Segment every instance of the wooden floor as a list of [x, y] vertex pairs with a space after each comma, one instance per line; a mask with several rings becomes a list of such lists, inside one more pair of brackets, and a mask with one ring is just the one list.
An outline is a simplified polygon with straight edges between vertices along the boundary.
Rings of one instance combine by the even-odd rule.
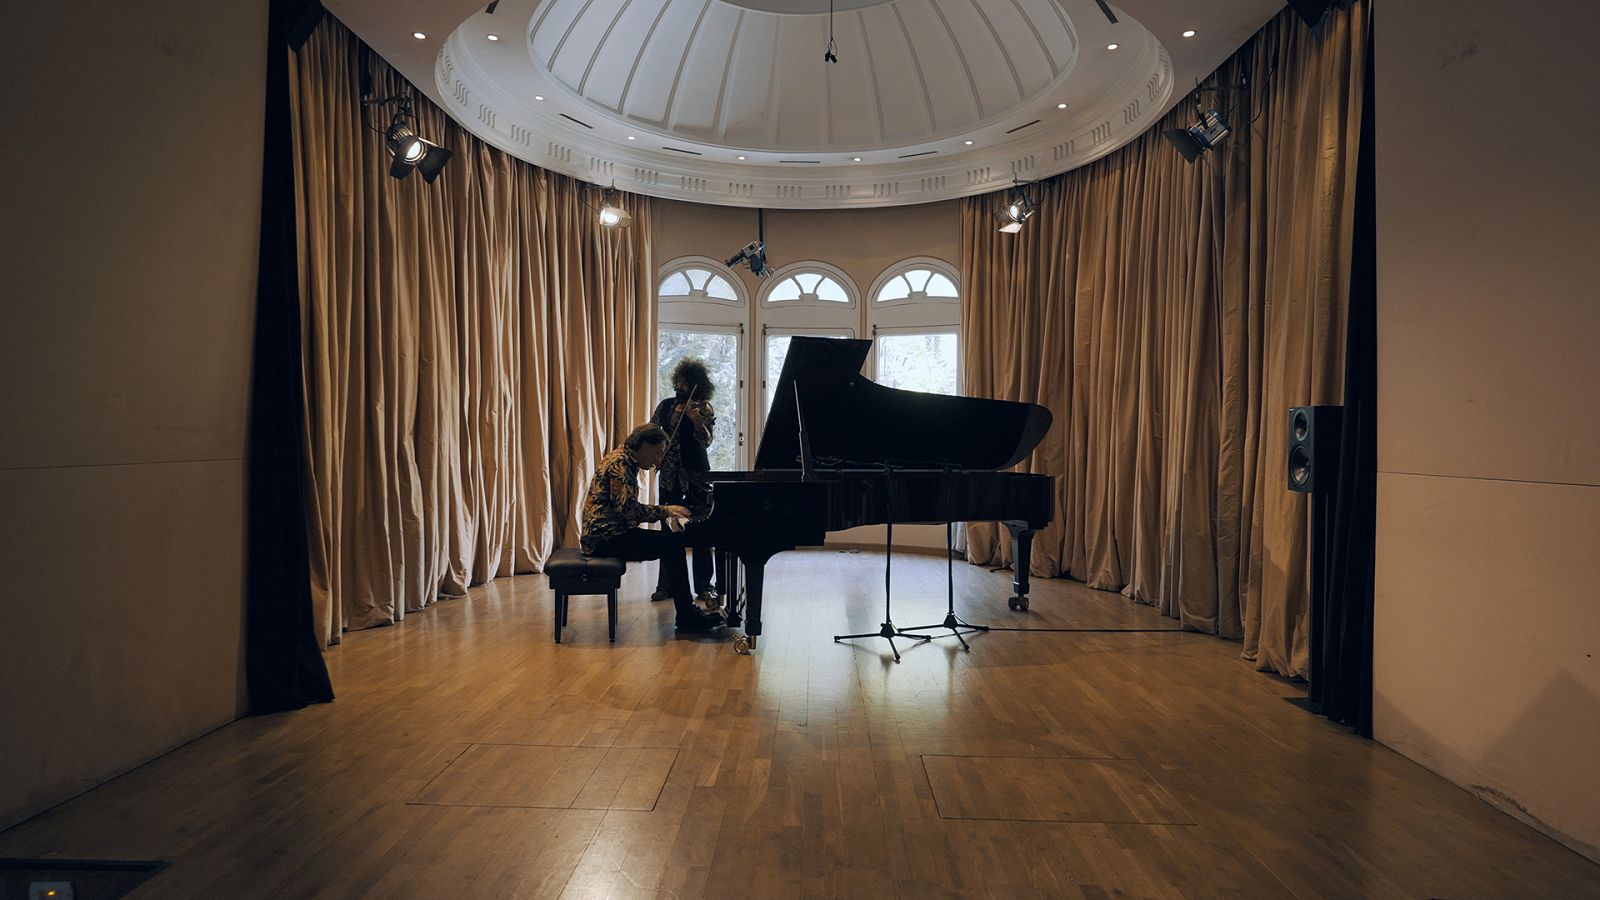
[[[1156, 612], [1070, 582], [1036, 580], [1031, 614], [1006, 611], [1010, 575], [957, 564], [958, 608], [971, 619], [996, 625], [1129, 630], [1064, 633], [995, 632], [974, 637], [969, 655], [950, 640], [906, 648], [898, 666], [881, 639], [834, 644], [832, 634], [876, 629], [882, 617], [882, 555], [813, 551], [780, 554], [769, 569], [766, 633], [755, 657], [736, 657], [729, 645], [673, 639], [670, 605], [647, 602], [652, 568], [636, 564], [625, 582], [618, 644], [605, 643], [604, 598], [575, 598], [564, 645], [551, 643], [551, 598], [540, 575], [500, 580], [385, 629], [356, 633], [327, 654], [339, 700], [294, 713], [239, 721], [1, 835], [0, 856], [165, 859], [173, 863], [135, 897], [776, 897], [1600, 897], [1600, 868], [1374, 742], [1363, 741], [1285, 701], [1300, 691], [1239, 661], [1239, 645], [1171, 628]], [[932, 557], [896, 557], [896, 620], [902, 627], [942, 620], [945, 565]]]

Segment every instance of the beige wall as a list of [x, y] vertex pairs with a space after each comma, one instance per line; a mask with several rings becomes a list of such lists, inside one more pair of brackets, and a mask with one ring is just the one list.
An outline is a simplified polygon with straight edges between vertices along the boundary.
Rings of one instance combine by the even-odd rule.
[[1600, 78], [1591, 43], [1600, 30], [1600, 3], [1544, 3], [1514, 15], [1494, 0], [1416, 0], [1382, 5], [1376, 38], [1380, 440], [1375, 643], [1375, 729], [1377, 739], [1600, 860], [1600, 405], [1593, 393], [1600, 380], [1600, 124], [1592, 112]]
[[5, 576], [0, 612], [0, 827], [14, 823], [234, 718], [242, 708], [241, 643], [245, 417], [259, 217], [261, 123], [264, 95], [266, 2], [197, 4], [154, 0], [136, 4], [6, 4], [0, 21], [8, 38], [2, 65], [6, 140], [0, 223], [0, 565]]
[[[774, 269], [800, 260], [821, 260], [844, 270], [864, 292], [888, 265], [910, 256], [934, 256], [960, 267], [960, 206], [958, 200], [884, 209], [830, 210], [768, 210], [764, 217], [769, 266]], [[699, 255], [724, 260], [757, 236], [757, 214], [754, 210], [660, 200], [656, 257], [663, 262], [682, 256]], [[737, 270], [753, 299], [760, 284], [747, 267]]]
[[[960, 267], [960, 205], [958, 200], [906, 207], [857, 210], [768, 210], [764, 219], [769, 268], [775, 269], [802, 260], [820, 260], [845, 271], [864, 295], [884, 269], [909, 257], [928, 255]], [[723, 261], [757, 236], [757, 211], [661, 200], [656, 258], [664, 264], [682, 256], [703, 256]], [[927, 549], [945, 546], [943, 526], [909, 526], [895, 529], [896, 546]], [[882, 528], [852, 530], [829, 535], [829, 543], [882, 543]], [[758, 322], [753, 305], [761, 284], [745, 266], [736, 270], [745, 286], [752, 306], [752, 322]], [[745, 385], [745, 409], [759, 409], [759, 382]], [[856, 326], [858, 336], [869, 336], [863, 303]], [[754, 446], [748, 448], [747, 459], [753, 456]]]

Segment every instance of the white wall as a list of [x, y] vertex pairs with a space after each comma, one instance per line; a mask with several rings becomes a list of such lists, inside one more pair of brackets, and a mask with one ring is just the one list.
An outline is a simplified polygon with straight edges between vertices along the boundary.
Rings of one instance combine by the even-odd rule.
[[10, 825], [232, 719], [242, 710], [242, 607], [246, 398], [257, 251], [267, 3], [148, 2], [120, 4], [5, 4], [0, 18], [7, 41], [0, 67], [6, 134], [0, 219], [0, 570], [0, 827]]
[[1380, 439], [1375, 628], [1375, 730], [1377, 739], [1600, 860], [1600, 399], [1600, 121], [1593, 112], [1600, 81], [1593, 43], [1600, 30], [1600, 4], [1579, 0], [1509, 6], [1492, 0], [1412, 0], [1376, 8]]

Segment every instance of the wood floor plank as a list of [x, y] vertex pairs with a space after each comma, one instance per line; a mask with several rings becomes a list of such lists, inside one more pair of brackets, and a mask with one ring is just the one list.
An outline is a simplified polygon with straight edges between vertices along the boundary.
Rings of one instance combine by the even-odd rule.
[[[0, 835], [0, 855], [164, 859], [173, 863], [132, 896], [519, 897], [1219, 897], [1600, 897], [1600, 868], [1405, 759], [1284, 702], [1301, 691], [1240, 661], [1238, 645], [1181, 631], [995, 632], [971, 636], [971, 653], [947, 638], [902, 647], [898, 665], [880, 638], [834, 643], [833, 634], [876, 630], [883, 617], [882, 555], [800, 550], [775, 557], [769, 569], [766, 632], [754, 657], [737, 657], [726, 644], [674, 639], [670, 604], [648, 602], [655, 565], [633, 565], [623, 583], [617, 644], [605, 641], [603, 603], [575, 607], [570, 642], [550, 641], [551, 596], [541, 576], [500, 579], [387, 628], [352, 634], [325, 655], [340, 699], [298, 712], [241, 720]], [[1029, 614], [1006, 610], [1010, 574], [957, 565], [958, 611], [969, 620], [1013, 627], [1171, 629], [1155, 610], [1065, 581], [1037, 580]], [[932, 557], [896, 556], [894, 618], [901, 624], [938, 622], [944, 614], [944, 563]], [[1089, 807], [1122, 810], [1121, 821], [1049, 821]], [[1005, 820], [951, 818], [959, 810], [1005, 813]]]

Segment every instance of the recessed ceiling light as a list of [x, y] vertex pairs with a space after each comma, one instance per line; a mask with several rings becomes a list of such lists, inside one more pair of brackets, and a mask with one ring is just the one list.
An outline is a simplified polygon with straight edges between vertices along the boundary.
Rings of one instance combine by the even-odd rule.
[[1181, 32], [1184, 38], [1191, 38], [1196, 35], [1196, 31], [1192, 29]]
[[426, 34], [419, 31], [413, 33], [413, 37], [419, 40], [426, 39]]
[[1056, 104], [1058, 109], [1067, 109], [1068, 104], [1064, 102]]
[[541, 95], [535, 95], [534, 99], [537, 101], [544, 101], [545, 98]]
[[736, 157], [739, 160], [745, 160], [747, 156], [741, 155], [740, 155]]
[[492, 42], [499, 40], [499, 36], [495, 34], [486, 34], [486, 39]]
[[1115, 50], [1119, 48], [1119, 44], [1115, 43], [1111, 43], [1107, 45], [1107, 50]]
[[863, 158], [859, 157], [853, 157], [853, 161], [857, 162], [861, 162]]
[[636, 140], [636, 136], [630, 135], [628, 135], [626, 139], [630, 141]]
[[966, 145], [971, 145], [975, 142], [971, 140], [967, 140], [963, 142]]

